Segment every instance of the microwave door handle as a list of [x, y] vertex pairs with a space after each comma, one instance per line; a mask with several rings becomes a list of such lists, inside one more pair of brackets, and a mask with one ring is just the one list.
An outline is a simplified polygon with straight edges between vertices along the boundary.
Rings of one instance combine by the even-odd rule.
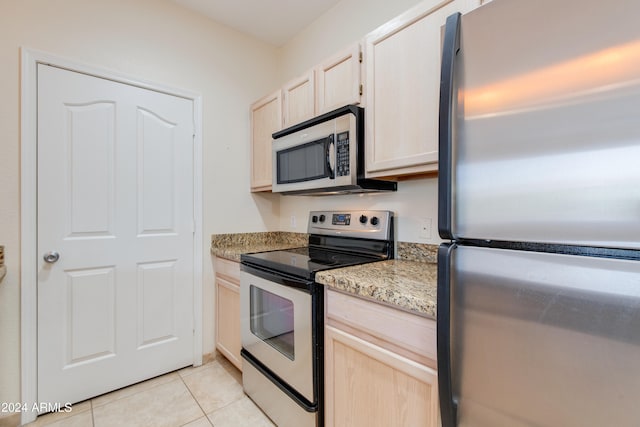
[[335, 167], [335, 150], [334, 135], [330, 135], [327, 139], [326, 148], [326, 164], [328, 175], [330, 179], [335, 179], [334, 165]]

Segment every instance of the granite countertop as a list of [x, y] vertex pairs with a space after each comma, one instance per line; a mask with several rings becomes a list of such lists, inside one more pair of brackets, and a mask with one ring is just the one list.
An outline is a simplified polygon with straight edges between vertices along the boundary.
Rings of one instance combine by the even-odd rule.
[[437, 264], [432, 262], [411, 261], [400, 259], [390, 260], [318, 272], [316, 276], [316, 281], [337, 290], [407, 311], [422, 316], [436, 318], [436, 300]]
[[334, 289], [410, 312], [419, 315], [432, 318], [436, 317], [437, 289], [437, 245], [422, 244], [407, 242], [397, 242], [395, 259], [356, 266], [324, 271], [316, 274], [316, 281]]
[[[422, 316], [436, 318], [436, 289], [437, 267], [436, 260], [437, 246], [412, 243], [397, 242], [396, 259], [343, 268], [327, 270], [316, 273], [317, 282], [343, 292], [384, 304]], [[241, 254], [306, 246], [308, 242], [308, 235], [301, 233], [279, 232], [260, 232], [254, 233], [220, 234], [212, 236], [211, 253], [216, 256], [239, 262]]]
[[252, 233], [217, 234], [212, 236], [211, 247], [211, 253], [216, 256], [234, 261], [240, 262], [242, 254], [307, 246], [308, 242], [308, 235], [304, 233], [280, 232], [258, 232]]

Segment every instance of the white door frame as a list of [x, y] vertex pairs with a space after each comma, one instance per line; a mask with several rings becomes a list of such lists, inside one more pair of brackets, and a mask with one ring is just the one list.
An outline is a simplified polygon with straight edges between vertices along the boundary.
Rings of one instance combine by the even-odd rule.
[[30, 410], [37, 403], [37, 270], [38, 266], [37, 239], [37, 64], [46, 64], [130, 85], [192, 100], [194, 107], [194, 226], [194, 293], [194, 335], [193, 364], [197, 366], [202, 364], [202, 308], [203, 279], [202, 152], [202, 102], [201, 95], [191, 92], [133, 78], [120, 73], [98, 68], [36, 50], [21, 48], [21, 259], [21, 402], [27, 405], [29, 410], [21, 413], [21, 423], [25, 424], [36, 419], [38, 413]]

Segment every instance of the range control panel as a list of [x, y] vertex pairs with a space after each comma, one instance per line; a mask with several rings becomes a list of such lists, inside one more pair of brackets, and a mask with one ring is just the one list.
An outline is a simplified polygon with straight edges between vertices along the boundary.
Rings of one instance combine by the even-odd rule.
[[308, 233], [312, 234], [316, 234], [366, 238], [384, 240], [389, 240], [392, 234], [393, 220], [393, 212], [389, 211], [377, 211], [370, 210], [366, 211], [313, 211], [309, 213]]
[[[332, 217], [332, 225], [350, 225], [351, 218], [351, 214], [333, 214]], [[313, 222], [313, 217], [312, 220]]]

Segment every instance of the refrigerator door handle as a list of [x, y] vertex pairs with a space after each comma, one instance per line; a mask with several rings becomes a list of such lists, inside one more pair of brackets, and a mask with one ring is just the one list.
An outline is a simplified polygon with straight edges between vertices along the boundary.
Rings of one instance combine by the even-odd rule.
[[452, 151], [453, 135], [454, 80], [455, 58], [459, 49], [460, 19], [462, 15], [458, 12], [448, 17], [445, 26], [441, 67], [439, 126], [439, 156], [438, 191], [439, 204], [438, 219], [439, 234], [442, 239], [453, 239], [452, 226]]
[[440, 245], [438, 252], [437, 289], [437, 347], [438, 369], [438, 389], [442, 427], [455, 427], [457, 424], [457, 406], [453, 399], [451, 359], [451, 339], [450, 304], [451, 300], [450, 295], [450, 288], [451, 254], [456, 247], [456, 243], [445, 243]]

